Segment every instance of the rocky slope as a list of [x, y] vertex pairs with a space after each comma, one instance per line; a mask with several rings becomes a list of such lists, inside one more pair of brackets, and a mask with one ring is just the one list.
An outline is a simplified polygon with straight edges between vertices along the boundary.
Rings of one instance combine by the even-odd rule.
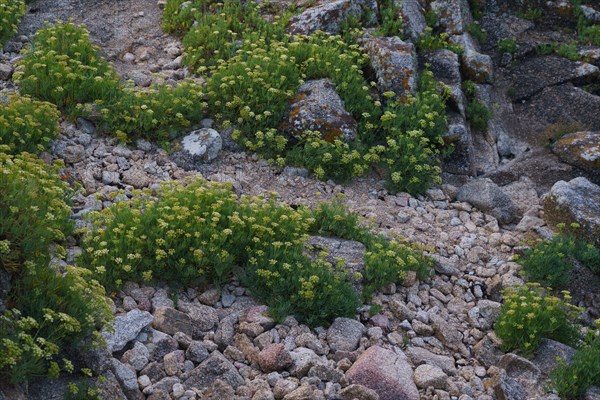
[[[278, 325], [269, 317], [265, 306], [256, 303], [235, 281], [222, 288], [186, 288], [170, 298], [168, 288], [128, 284], [115, 296], [115, 333], [105, 333], [110, 349], [83, 356], [105, 380], [101, 385], [105, 399], [420, 399], [556, 399], [556, 395], [544, 393], [544, 382], [557, 357], [571, 356], [574, 350], [554, 341], [546, 341], [532, 360], [501, 352], [492, 327], [501, 305], [500, 290], [521, 281], [518, 264], [512, 260], [527, 239], [551, 236], [549, 225], [567, 218], [581, 222], [591, 237], [600, 238], [598, 173], [600, 116], [600, 97], [580, 87], [599, 80], [600, 49], [581, 48], [589, 62], [574, 62], [554, 55], [540, 56], [532, 49], [548, 40], [568, 40], [568, 34], [556, 31], [552, 23], [534, 23], [517, 17], [510, 7], [489, 1], [480, 25], [489, 31], [485, 43], [476, 43], [466, 29], [473, 22], [467, 1], [439, 0], [427, 5], [440, 13], [439, 25], [466, 49], [460, 58], [445, 49], [417, 57], [430, 62], [436, 77], [452, 87], [454, 107], [449, 110], [450, 133], [458, 149], [445, 165], [445, 183], [417, 199], [405, 193], [390, 195], [375, 173], [344, 186], [316, 180], [306, 170], [288, 167], [279, 170], [240, 150], [212, 120], [202, 121], [203, 132], [172, 155], [145, 140], [128, 147], [99, 134], [88, 121], [64, 122], [62, 132], [45, 159], [64, 158], [69, 178], [84, 185], [72, 213], [81, 227], [85, 213], [111, 206], [110, 193], [120, 189], [153, 188], [160, 182], [199, 174], [212, 181], [231, 182], [237, 194], [263, 194], [275, 191], [289, 204], [312, 204], [344, 193], [344, 203], [353, 211], [374, 221], [378, 229], [427, 246], [436, 261], [436, 274], [422, 283], [410, 274], [404, 282], [387, 287], [359, 311], [355, 319], [339, 318], [328, 328], [311, 329], [291, 318]], [[160, 31], [160, 9], [154, 0], [99, 1], [62, 0], [56, 4], [33, 1], [21, 28], [21, 35], [7, 45], [0, 64], [1, 87], [12, 91], [10, 76], [19, 50], [44, 20], [73, 18], [87, 24], [93, 37], [122, 75], [142, 87], [158, 80], [175, 82], [190, 74], [181, 64], [181, 43]], [[472, 131], [466, 118], [462, 76], [477, 82], [477, 96], [494, 112], [486, 132]], [[297, 29], [336, 29], [337, 7], [356, 2], [339, 0], [311, 7], [294, 22]], [[32, 382], [26, 394], [0, 389], [0, 398], [63, 399], [69, 377], [53, 382]], [[575, 299], [585, 308], [585, 322], [600, 317], [600, 283], [591, 279], [575, 293]], [[324, 238], [312, 238], [332, 253], [360, 265], [365, 251], [360, 243]], [[405, 0], [401, 8], [410, 34], [417, 36], [425, 28], [424, 3]], [[498, 40], [517, 37], [518, 51], [511, 55], [497, 50]], [[561, 22], [556, 2], [547, 2], [543, 12]], [[556, 132], [574, 134], [560, 139], [551, 150], [546, 145], [550, 136]], [[591, 389], [585, 399], [600, 399], [600, 389]], [[69, 250], [71, 258], [80, 251], [75, 245]], [[371, 46], [374, 54], [386, 43]]]

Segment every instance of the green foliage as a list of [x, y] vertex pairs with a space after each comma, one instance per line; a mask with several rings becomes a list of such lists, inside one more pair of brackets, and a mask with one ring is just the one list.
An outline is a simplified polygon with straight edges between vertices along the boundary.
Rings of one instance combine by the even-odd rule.
[[445, 32], [435, 35], [432, 28], [428, 27], [424, 31], [419, 38], [416, 43], [417, 48], [421, 51], [433, 51], [443, 49], [447, 49], [454, 52], [459, 55], [463, 53], [464, 50], [462, 46], [454, 44], [449, 41], [450, 36]]
[[561, 230], [561, 232], [548, 241], [540, 241], [533, 247], [527, 250], [518, 260], [523, 267], [523, 274], [529, 280], [543, 283], [545, 285], [555, 288], [564, 287], [569, 281], [570, 277], [570, 273], [574, 267], [574, 262], [578, 261], [583, 265], [589, 268], [597, 274], [600, 274], [600, 249], [591, 243]]
[[471, 23], [467, 28], [468, 32], [480, 43], [482, 44], [486, 42], [487, 40], [488, 35], [486, 30], [476, 21], [476, 22]]
[[540, 8], [527, 8], [527, 9], [523, 11], [517, 12], [517, 16], [521, 18], [526, 19], [531, 21], [535, 21], [539, 19], [543, 16], [543, 10]]
[[[563, 361], [558, 368], [551, 373], [551, 385], [558, 393], [562, 399], [575, 399], [584, 394], [591, 385], [600, 385], [600, 337], [597, 330], [590, 335], [589, 343], [578, 350], [573, 358], [571, 364], [567, 364]], [[600, 326], [600, 320], [596, 322]]]
[[102, 130], [113, 133], [122, 141], [141, 136], [156, 140], [165, 140], [171, 138], [203, 118], [202, 109], [206, 107], [205, 96], [199, 84], [189, 81], [181, 83], [175, 87], [165, 86], [157, 86], [144, 91], [126, 87], [120, 83], [112, 66], [102, 59], [96, 46], [92, 45], [86, 29], [71, 22], [64, 23], [59, 21], [52, 25], [47, 25], [36, 33], [31, 50], [24, 57], [15, 78], [19, 83], [22, 92], [36, 98], [52, 102], [71, 116], [83, 116], [96, 121]]
[[89, 267], [102, 283], [112, 288], [127, 280], [152, 280], [156, 278], [171, 284], [179, 285], [183, 282], [190, 285], [206, 282], [223, 284], [235, 273], [257, 298], [270, 304], [272, 313], [282, 319], [291, 312], [310, 324], [322, 324], [340, 315], [353, 315], [358, 304], [358, 298], [350, 284], [323, 262], [312, 263], [303, 253], [303, 237], [310, 223], [303, 211], [297, 211], [273, 199], [243, 197], [239, 199], [227, 188], [198, 180], [185, 187], [173, 184], [164, 186], [160, 198], [151, 198], [149, 193], [139, 194], [130, 201], [119, 203], [94, 216], [94, 228], [86, 237], [81, 263]]
[[2, 48], [6, 42], [17, 30], [18, 24], [25, 13], [25, 0], [0, 0], [0, 48]]
[[579, 40], [582, 44], [596, 46], [600, 46], [600, 25], [587, 20], [583, 12], [580, 7], [582, 4], [582, 0], [572, 0], [573, 7], [575, 16], [577, 19], [577, 31]]
[[477, 98], [477, 92], [478, 90], [474, 82], [467, 80], [463, 82], [463, 90], [467, 98], [466, 112], [467, 118], [470, 124], [471, 128], [480, 132], [486, 132], [488, 128], [488, 124], [489, 120], [492, 116], [492, 111], [488, 109], [485, 103]]
[[15, 73], [14, 79], [19, 83], [21, 93], [43, 100], [48, 101], [69, 112], [79, 103], [91, 102], [97, 99], [104, 99], [115, 102], [118, 97], [119, 87], [116, 75], [109, 64], [100, 57], [98, 47], [93, 45], [89, 38], [89, 32], [82, 26], [76, 25], [70, 22], [65, 23], [57, 21], [55, 25], [47, 24], [35, 34], [31, 48], [20, 63], [19, 72]]
[[50, 103], [32, 100], [28, 97], [24, 97], [14, 94], [9, 97], [8, 102], [0, 107], [0, 145], [4, 145], [8, 146], [8, 151], [13, 154], [24, 152], [37, 153], [47, 148], [49, 142], [57, 136], [59, 129], [58, 121], [60, 115], [55, 106]]
[[526, 285], [505, 289], [502, 293], [504, 301], [502, 305], [500, 314], [494, 328], [497, 335], [502, 341], [502, 348], [505, 352], [517, 350], [530, 357], [539, 346], [543, 338], [552, 339], [573, 346], [577, 345], [580, 338], [580, 332], [574, 322], [582, 310], [568, 303], [571, 298], [567, 291], [563, 291], [563, 299], [551, 295], [537, 283], [527, 283]]
[[19, 272], [26, 261], [49, 262], [48, 249], [50, 244], [63, 241], [73, 228], [70, 218], [70, 208], [65, 199], [71, 195], [66, 184], [58, 178], [57, 173], [60, 163], [50, 168], [42, 161], [27, 153], [12, 156], [5, 153], [8, 148], [0, 146], [0, 215], [0, 266], [11, 272]]
[[536, 48], [536, 54], [541, 55], [549, 55], [555, 52], [557, 48], [558, 47], [554, 44], [548, 43], [541, 43], [543, 44], [539, 44]]
[[376, 35], [388, 37], [395, 36], [402, 38], [404, 34], [403, 20], [400, 14], [400, 8], [395, 0], [379, 0], [377, 1], [379, 13], [379, 26], [376, 31]]
[[497, 44], [498, 49], [501, 53], [505, 53], [514, 54], [518, 51], [519, 47], [516, 41], [516, 38], [506, 38], [504, 39], [500, 39]]
[[572, 61], [578, 61], [582, 58], [581, 57], [578, 52], [576, 44], [572, 42], [573, 43], [567, 44], [563, 44], [556, 49], [556, 53], [559, 55]]
[[474, 18], [475, 20], [479, 20], [482, 18], [485, 11], [485, 0], [469, 0], [470, 7]]

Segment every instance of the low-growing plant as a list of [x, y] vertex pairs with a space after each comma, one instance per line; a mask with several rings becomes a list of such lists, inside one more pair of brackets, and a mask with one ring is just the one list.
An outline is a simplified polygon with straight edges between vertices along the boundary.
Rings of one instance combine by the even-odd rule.
[[438, 34], [433, 34], [433, 28], [427, 27], [416, 42], [416, 45], [419, 51], [433, 51], [443, 49], [447, 49], [452, 51], [459, 55], [463, 53], [464, 50], [462, 46], [449, 42], [450, 35], [445, 32]]
[[[570, 273], [574, 267], [574, 262], [578, 261], [583, 265], [589, 268], [595, 273], [600, 274], [600, 250], [592, 243], [577, 237], [570, 233], [564, 231], [564, 224], [559, 225], [560, 232], [550, 240], [539, 240], [536, 245], [526, 251], [522, 256], [518, 258], [519, 262], [523, 267], [523, 274], [525, 278], [531, 281], [541, 282], [545, 285], [555, 288], [563, 287], [570, 281]], [[571, 228], [577, 230], [577, 224]]]
[[535, 7], [537, 8], [527, 8], [527, 9], [523, 11], [517, 12], [517, 16], [521, 18], [526, 19], [531, 21], [535, 21], [539, 19], [543, 16], [543, 10], [540, 8]]
[[480, 20], [483, 16], [485, 11], [486, 5], [486, 4], [485, 0], [469, 0], [471, 11], [475, 20]]
[[549, 55], [555, 52], [557, 47], [555, 44], [551, 43], [540, 43], [536, 48], [536, 54], [541, 55]]
[[551, 373], [551, 385], [557, 392], [562, 399], [573, 399], [578, 398], [585, 393], [590, 386], [595, 385], [600, 385], [600, 330], [600, 320], [596, 320], [597, 329], [591, 331], [586, 344], [577, 350], [570, 364], [562, 360], [558, 368]]
[[497, 44], [498, 49], [501, 53], [505, 53], [514, 54], [518, 51], [519, 47], [515, 38], [503, 38], [505, 39], [500, 39]]
[[467, 120], [469, 121], [471, 128], [480, 132], [486, 132], [488, 127], [489, 120], [492, 116], [492, 111], [488, 109], [485, 103], [477, 98], [478, 89], [474, 82], [467, 80], [462, 83], [463, 92], [467, 98], [466, 112]]
[[18, 155], [8, 155], [8, 146], [0, 146], [0, 216], [0, 266], [11, 272], [19, 272], [26, 261], [34, 261], [48, 264], [49, 258], [49, 247], [51, 243], [61, 243], [72, 230], [72, 224], [68, 199], [71, 193], [66, 183], [60, 180], [57, 174], [61, 164], [49, 166], [29, 153], [22, 153]]
[[379, 0], [377, 1], [379, 13], [379, 26], [376, 31], [377, 35], [388, 37], [395, 36], [403, 38], [404, 33], [403, 20], [400, 13], [400, 8], [397, 2], [393, 0]]
[[59, 131], [59, 127], [58, 123], [60, 115], [57, 109], [53, 104], [46, 102], [41, 102], [33, 100], [28, 97], [23, 97], [13, 93], [9, 98], [7, 103], [2, 105], [0, 109], [0, 145], [4, 145], [8, 146], [8, 151], [13, 154], [24, 152], [36, 153], [46, 149], [50, 141], [56, 137]]
[[571, 297], [567, 291], [563, 291], [563, 299], [550, 295], [549, 289], [545, 289], [538, 283], [531, 282], [518, 287], [507, 288], [502, 292], [503, 300], [500, 314], [494, 326], [495, 332], [502, 341], [502, 351], [519, 351], [527, 356], [531, 356], [539, 346], [543, 338], [552, 339], [573, 346], [577, 345], [580, 339], [580, 331], [575, 322], [582, 309], [569, 304]]
[[569, 43], [571, 44], [563, 44], [556, 49], [556, 53], [560, 56], [568, 59], [572, 61], [579, 61], [581, 58], [580, 54], [578, 53], [577, 46], [574, 42]]
[[6, 42], [17, 30], [18, 25], [25, 12], [25, 0], [0, 0], [0, 50]]
[[488, 35], [486, 30], [476, 21], [472, 23], [467, 27], [468, 32], [481, 44], [484, 44], [487, 40]]

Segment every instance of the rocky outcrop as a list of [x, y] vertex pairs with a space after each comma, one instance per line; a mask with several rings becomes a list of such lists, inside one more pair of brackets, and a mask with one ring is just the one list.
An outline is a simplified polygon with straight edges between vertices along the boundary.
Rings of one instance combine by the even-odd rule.
[[578, 177], [568, 182], [562, 181], [557, 182], [543, 200], [545, 215], [545, 219], [550, 223], [554, 225], [561, 223], [565, 223], [568, 228], [571, 223], [578, 223], [582, 228], [578, 231], [584, 234], [591, 240], [600, 245], [600, 186], [594, 184], [582, 177]]
[[517, 210], [511, 199], [500, 187], [490, 180], [485, 178], [474, 180], [461, 187], [457, 195], [458, 200], [467, 202], [497, 218], [499, 223], [506, 224], [513, 222], [517, 216]]
[[282, 125], [282, 129], [290, 135], [296, 138], [301, 138], [306, 131], [318, 131], [326, 141], [331, 142], [337, 139], [346, 140], [353, 140], [357, 133], [357, 124], [353, 117], [344, 109], [344, 103], [336, 91], [333, 83], [326, 79], [305, 82], [299, 89], [293, 100], [288, 114]]
[[376, 74], [379, 92], [393, 91], [400, 98], [410, 94], [414, 94], [417, 88], [417, 58], [414, 45], [412, 43], [403, 41], [397, 37], [373, 37], [367, 36], [360, 40], [360, 44], [371, 59], [371, 65]]
[[[348, 18], [352, 17], [360, 19], [363, 12], [363, 7], [368, 7], [373, 11], [377, 10], [377, 3], [373, 0], [322, 0], [316, 5], [291, 18], [288, 27], [288, 32], [297, 35], [302, 34], [307, 35], [313, 33], [318, 30], [332, 34], [337, 34], [341, 32], [342, 25]], [[373, 15], [376, 21], [376, 12]]]
[[588, 171], [600, 170], [600, 132], [591, 132], [576, 132], [562, 137], [555, 143], [552, 150], [564, 162]]

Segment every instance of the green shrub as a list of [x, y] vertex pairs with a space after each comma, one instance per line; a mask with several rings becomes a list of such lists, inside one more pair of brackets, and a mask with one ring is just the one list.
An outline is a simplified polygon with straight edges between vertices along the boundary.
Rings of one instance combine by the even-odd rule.
[[115, 73], [110, 65], [100, 57], [98, 47], [93, 45], [89, 39], [89, 33], [83, 26], [58, 21], [53, 25], [47, 24], [35, 34], [31, 48], [19, 64], [19, 72], [15, 73], [15, 79], [19, 84], [21, 93], [53, 103], [60, 108], [71, 112], [77, 104], [92, 102], [98, 99], [102, 99], [108, 102], [119, 100], [119, 84]]
[[502, 349], [507, 352], [517, 350], [528, 356], [533, 354], [544, 338], [551, 339], [573, 346], [577, 345], [580, 338], [580, 332], [574, 322], [581, 310], [569, 303], [570, 297], [567, 291], [563, 292], [564, 300], [550, 295], [547, 290], [543, 288], [537, 283], [528, 283], [525, 285], [514, 288], [507, 288], [502, 292], [503, 302], [500, 314], [494, 328], [497, 335], [502, 341]]
[[477, 22], [472, 22], [467, 28], [468, 31], [479, 43], [484, 44], [487, 40], [488, 35], [486, 30], [482, 28], [480, 24]]
[[569, 44], [563, 44], [556, 49], [556, 53], [559, 55], [572, 61], [578, 61], [582, 58], [578, 52], [577, 47], [575, 43], [571, 43]]
[[497, 44], [498, 49], [501, 53], [505, 53], [514, 54], [518, 51], [519, 47], [517, 43], [515, 38], [506, 38], [504, 39], [500, 39]]
[[492, 113], [487, 107], [484, 102], [476, 99], [471, 99], [467, 104], [466, 108], [466, 112], [467, 118], [472, 128], [480, 132], [485, 132], [487, 131], [489, 119], [492, 117]]
[[0, 266], [11, 272], [18, 272], [26, 261], [31, 261], [45, 263], [49, 262], [48, 249], [51, 243], [60, 243], [72, 231], [72, 224], [69, 205], [65, 200], [71, 193], [66, 184], [58, 178], [57, 173], [60, 163], [51, 168], [42, 161], [27, 153], [12, 156], [3, 152], [7, 147], [0, 147], [0, 215]]
[[459, 55], [463, 53], [464, 50], [462, 46], [454, 44], [449, 41], [450, 35], [445, 32], [443, 32], [437, 35], [433, 33], [433, 29], [429, 27], [424, 31], [419, 38], [416, 43], [417, 48], [421, 51], [434, 51], [442, 49], [447, 49], [452, 51]]
[[[558, 393], [562, 399], [575, 399], [584, 394], [591, 385], [600, 385], [600, 337], [597, 330], [590, 335], [589, 343], [579, 348], [572, 360], [571, 364], [567, 364], [563, 361], [558, 368], [551, 373], [551, 378], [552, 386]], [[600, 329], [600, 320], [596, 320], [598, 327]]]
[[377, 1], [379, 13], [379, 26], [374, 34], [387, 37], [395, 36], [403, 38], [404, 34], [404, 30], [402, 17], [400, 15], [400, 8], [397, 2], [393, 0], [379, 0]]
[[2, 48], [6, 42], [17, 30], [18, 24], [25, 13], [25, 0], [0, 0], [0, 48]]
[[28, 97], [22, 97], [16, 94], [10, 96], [8, 103], [3, 105], [0, 109], [0, 145], [4, 145], [8, 146], [8, 151], [13, 154], [24, 152], [37, 153], [47, 148], [49, 142], [55, 138], [59, 131], [59, 127], [58, 122], [60, 115], [55, 106], [50, 103], [32, 100]]
[[[529, 280], [543, 283], [545, 285], [555, 288], [564, 287], [569, 281], [570, 277], [570, 273], [574, 267], [574, 262], [578, 261], [583, 265], [589, 268], [597, 274], [600, 274], [600, 249], [589, 242], [577, 237], [570, 233], [563, 231], [564, 224], [559, 225], [560, 232], [550, 240], [544, 241], [540, 241], [534, 246], [526, 251], [518, 260], [523, 267], [523, 275]], [[578, 229], [576, 224], [573, 229]]]
[[535, 21], [539, 19], [543, 16], [543, 10], [540, 8], [527, 8], [525, 11], [517, 12], [517, 15], [521, 18], [526, 19], [531, 21]]

